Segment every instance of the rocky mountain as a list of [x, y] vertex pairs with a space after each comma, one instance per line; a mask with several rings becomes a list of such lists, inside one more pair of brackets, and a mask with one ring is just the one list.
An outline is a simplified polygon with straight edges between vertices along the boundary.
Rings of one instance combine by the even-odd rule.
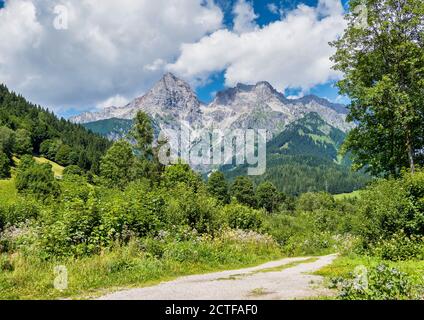
[[115, 118], [122, 119], [132, 119], [139, 110], [146, 112], [158, 126], [162, 130], [179, 128], [183, 122], [193, 128], [213, 128], [226, 129], [245, 128], [266, 129], [270, 131], [269, 140], [289, 124], [303, 117], [310, 112], [315, 112], [327, 123], [345, 132], [353, 126], [345, 122], [346, 110], [343, 105], [334, 104], [324, 99], [314, 96], [308, 96], [298, 99], [288, 99], [276, 90], [267, 82], [260, 82], [255, 85], [249, 85], [239, 84], [235, 87], [218, 92], [214, 100], [207, 105], [200, 102], [188, 84], [170, 73], [166, 73], [154, 87], [141, 97], [135, 99], [124, 107], [111, 107], [95, 113], [84, 113], [69, 120], [78, 123], [86, 123]]

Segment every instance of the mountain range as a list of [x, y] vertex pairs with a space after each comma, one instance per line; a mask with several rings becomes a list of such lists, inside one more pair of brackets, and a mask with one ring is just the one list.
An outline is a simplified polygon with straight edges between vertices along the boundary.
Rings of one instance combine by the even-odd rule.
[[[175, 129], [180, 127], [181, 123], [189, 124], [191, 128], [226, 129], [248, 128], [259, 129], [267, 129], [269, 133], [269, 140], [284, 129], [289, 124], [303, 117], [310, 112], [316, 112], [328, 124], [345, 132], [353, 126], [345, 121], [347, 111], [344, 105], [332, 103], [324, 99], [311, 95], [296, 99], [288, 99], [265, 81], [252, 85], [239, 84], [235, 87], [218, 92], [212, 102], [208, 104], [202, 103], [190, 87], [188, 83], [178, 78], [171, 73], [166, 73], [145, 95], [139, 97], [122, 107], [112, 106], [97, 112], [89, 112], [70, 118], [72, 122], [84, 124], [109, 119], [124, 119], [129, 120], [133, 119], [138, 111], [142, 110], [148, 114], [159, 130]], [[112, 127], [111, 136], [118, 132]], [[113, 127], [109, 121], [109, 126]]]

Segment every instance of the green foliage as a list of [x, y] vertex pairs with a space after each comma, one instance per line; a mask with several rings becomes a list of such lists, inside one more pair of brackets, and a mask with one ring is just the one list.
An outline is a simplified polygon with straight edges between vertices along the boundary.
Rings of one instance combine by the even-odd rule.
[[252, 207], [256, 207], [257, 203], [256, 198], [253, 182], [248, 177], [242, 176], [238, 176], [234, 181], [231, 187], [231, 194], [239, 203], [247, 205]]
[[270, 182], [264, 182], [259, 184], [256, 190], [257, 206], [266, 210], [271, 213], [275, 211], [279, 206], [284, 199], [284, 195], [278, 192], [275, 186]]
[[162, 175], [162, 184], [167, 188], [173, 188], [182, 183], [193, 190], [197, 190], [200, 186], [202, 182], [201, 176], [192, 170], [188, 164], [180, 163], [172, 165], [166, 167]]
[[405, 235], [402, 229], [401, 231], [394, 234], [392, 238], [380, 241], [372, 247], [371, 252], [373, 255], [379, 257], [384, 260], [398, 261], [411, 260], [417, 259], [420, 260], [424, 259], [424, 236], [422, 237], [413, 236], [409, 237], [405, 236]]
[[203, 192], [197, 192], [191, 188], [187, 188], [186, 184], [182, 183], [173, 190], [171, 192], [171, 196], [167, 204], [167, 210], [165, 214], [166, 220], [169, 223], [175, 225], [187, 225], [201, 233], [212, 233], [219, 227], [218, 222], [218, 208], [216, 203], [216, 199], [210, 197]]
[[227, 205], [230, 201], [229, 189], [223, 173], [219, 171], [213, 171], [208, 178], [207, 187], [208, 192], [215, 197], [222, 203]]
[[84, 173], [82, 169], [79, 166], [75, 165], [70, 165], [65, 168], [63, 172], [64, 175], [83, 175]]
[[424, 197], [423, 190], [424, 172], [421, 171], [414, 174], [404, 174], [401, 179], [396, 179], [381, 180], [375, 183], [366, 190], [358, 201], [358, 222], [355, 227], [356, 233], [364, 239], [364, 247], [367, 248], [382, 240], [389, 240], [399, 231], [403, 230], [406, 237], [416, 236], [419, 237], [424, 234], [424, 209], [423, 205]]
[[300, 211], [312, 211], [320, 209], [334, 209], [336, 204], [334, 198], [330, 194], [322, 192], [318, 193], [313, 193], [309, 192], [301, 195], [298, 199], [296, 203], [296, 209]]
[[17, 155], [32, 154], [33, 150], [33, 148], [31, 138], [31, 134], [25, 129], [18, 129], [15, 134], [15, 142], [14, 151]]
[[[347, 94], [351, 100], [348, 119], [358, 124], [349, 134], [344, 146], [344, 151], [351, 151], [355, 168], [365, 168], [376, 175], [398, 175], [401, 168], [408, 167], [413, 171], [416, 163], [423, 163], [424, 159], [419, 151], [424, 147], [423, 133], [424, 107], [423, 95], [424, 83], [422, 75], [424, 64], [424, 50], [422, 20], [424, 13], [424, 3], [420, 0], [408, 0], [402, 1], [384, 0], [380, 1], [370, 0], [355, 0], [348, 3], [351, 9], [347, 15], [348, 27], [344, 35], [332, 44], [338, 50], [333, 57], [335, 69], [344, 73], [344, 79], [337, 83], [341, 94]], [[365, 4], [367, 9], [367, 26], [358, 27], [357, 22], [362, 11], [354, 9]]]
[[15, 136], [14, 131], [9, 128], [4, 126], [0, 126], [0, 151], [1, 151], [6, 154], [9, 159], [11, 158], [13, 153], [15, 142]]
[[236, 203], [231, 204], [227, 205], [222, 209], [222, 213], [224, 220], [228, 225], [230, 227], [235, 229], [254, 230], [261, 230], [264, 220], [264, 212]]
[[0, 150], [0, 179], [10, 178], [11, 172], [10, 160], [5, 153]]
[[125, 188], [133, 178], [134, 174], [134, 167], [135, 157], [133, 153], [131, 145], [127, 141], [121, 140], [114, 143], [112, 147], [107, 151], [106, 155], [102, 158], [100, 166], [100, 173], [103, 178], [105, 178], [106, 184], [111, 187], [115, 186], [121, 188]]
[[54, 177], [52, 170], [52, 166], [48, 163], [38, 164], [33, 160], [31, 156], [24, 156], [21, 160], [17, 173], [16, 180], [16, 187], [19, 192], [25, 194], [31, 194], [40, 199], [47, 199], [49, 196], [56, 197], [60, 194], [60, 188]]
[[144, 159], [148, 159], [150, 160], [153, 155], [152, 145], [153, 141], [153, 130], [149, 116], [145, 112], [139, 111], [136, 115], [131, 133], [132, 136], [135, 140], [137, 144], [137, 150]]
[[11, 204], [0, 204], [0, 230], [4, 228], [7, 225], [17, 225], [26, 221], [30, 219], [34, 219], [38, 217], [40, 212], [40, 206], [38, 202], [34, 199], [28, 198], [19, 198], [15, 203]]
[[[4, 85], [0, 85], [0, 147], [7, 140], [5, 152], [10, 157], [15, 145], [18, 154], [23, 154], [30, 153], [31, 149], [36, 154], [42, 153], [50, 160], [56, 160], [56, 154], [60, 145], [65, 145], [70, 147], [71, 151], [67, 159], [64, 149], [60, 151], [59, 163], [65, 165], [72, 164], [80, 165], [85, 170], [91, 169], [97, 173], [99, 160], [111, 143], [104, 138], [87, 130], [83, 127], [72, 123], [63, 119], [59, 119], [52, 113], [28, 102], [24, 98], [9, 91]], [[10, 136], [13, 131], [17, 132], [13, 136], [13, 141], [16, 137], [18, 144], [10, 143]], [[27, 144], [31, 140], [31, 147]], [[5, 130], [6, 126], [9, 130]], [[25, 135], [25, 130], [28, 135]]]

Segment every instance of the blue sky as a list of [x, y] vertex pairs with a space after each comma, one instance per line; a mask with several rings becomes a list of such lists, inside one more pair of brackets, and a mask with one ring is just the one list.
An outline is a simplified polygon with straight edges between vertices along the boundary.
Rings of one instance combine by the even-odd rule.
[[[136, 1], [125, 8], [116, 3], [99, 1], [98, 6], [90, 6], [77, 2], [72, 4], [73, 17], [69, 19], [69, 26], [60, 31], [53, 25], [58, 14], [52, 6], [53, 1], [41, 0], [15, 0], [4, 6], [4, 0], [0, 1], [0, 41], [9, 45], [0, 47], [0, 54], [6, 62], [0, 63], [0, 82], [4, 82], [9, 88], [22, 94], [31, 101], [50, 108], [59, 115], [66, 117], [85, 111], [97, 110], [107, 106], [123, 104], [144, 93], [168, 70], [192, 84], [201, 101], [210, 102], [216, 93], [239, 82], [251, 84], [261, 81], [268, 81], [278, 90], [291, 97], [314, 94], [335, 102], [348, 103], [347, 99], [339, 96], [334, 84], [337, 77], [330, 67], [321, 65], [330, 55], [327, 43], [342, 29], [340, 22], [343, 12], [334, 7], [337, 3], [347, 9], [347, 0], [215, 0], [211, 6], [200, 0], [182, 0], [177, 3], [170, 0], [158, 0], [142, 5]], [[303, 29], [301, 25], [290, 22], [308, 18], [314, 29]], [[330, 9], [319, 9], [319, 3]], [[2, 10], [8, 10], [8, 15], [1, 15]], [[170, 19], [170, 14], [180, 18], [175, 20]], [[302, 4], [309, 8], [300, 10]]]

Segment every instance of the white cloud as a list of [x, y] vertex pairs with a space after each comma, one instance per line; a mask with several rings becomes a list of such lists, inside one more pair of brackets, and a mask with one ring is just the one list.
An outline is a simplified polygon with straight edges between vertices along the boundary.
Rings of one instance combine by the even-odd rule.
[[97, 108], [102, 109], [113, 106], [117, 107], [121, 107], [127, 104], [129, 101], [128, 99], [118, 94], [118, 95], [113, 96], [97, 104]]
[[267, 6], [268, 10], [272, 13], [274, 14], [278, 14], [279, 12], [279, 10], [276, 4], [274, 3], [268, 3]]
[[[109, 99], [112, 95], [133, 98], [135, 94], [146, 90], [162, 75], [164, 66], [173, 61], [178, 55], [181, 43], [195, 42], [222, 27], [223, 14], [219, 8], [210, 1], [198, 0], [181, 0], [177, 1], [161, 0], [83, 0], [79, 1], [63, 0], [7, 0], [4, 8], [0, 9], [0, 82], [5, 83], [12, 89], [21, 93], [30, 100], [53, 108], [57, 111], [71, 107], [75, 109], [102, 104], [104, 100]], [[55, 6], [60, 4], [68, 8], [68, 30], [56, 30], [53, 25], [56, 17], [54, 12]]]
[[258, 27], [255, 21], [258, 17], [255, 13], [252, 4], [243, 0], [238, 0], [233, 9], [234, 19], [234, 23], [233, 30], [238, 33], [249, 32], [254, 30]]
[[197, 42], [183, 44], [181, 48], [181, 55], [175, 63], [168, 65], [168, 69], [186, 78], [196, 79], [208, 77], [212, 73], [225, 71], [226, 85], [232, 86], [239, 82], [250, 83], [266, 80], [278, 89], [282, 91], [288, 88], [299, 88], [306, 93], [311, 87], [338, 78], [339, 74], [331, 69], [330, 57], [335, 51], [327, 44], [343, 32], [345, 25], [343, 17], [343, 9], [339, 0], [320, 0], [317, 7], [310, 7], [303, 4], [285, 14], [280, 20], [252, 31], [240, 33], [226, 30], [219, 30], [203, 38]]

